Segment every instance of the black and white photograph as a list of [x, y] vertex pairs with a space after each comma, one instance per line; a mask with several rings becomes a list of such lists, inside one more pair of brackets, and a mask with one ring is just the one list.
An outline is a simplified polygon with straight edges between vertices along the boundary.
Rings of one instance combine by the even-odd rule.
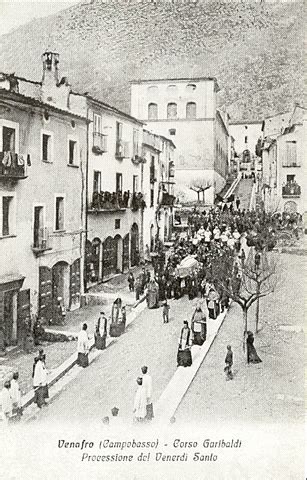
[[307, 250], [307, 110], [305, 91], [306, 7], [301, 0], [0, 0], [0, 479], [10, 480], [306, 480], [305, 462], [305, 334]]

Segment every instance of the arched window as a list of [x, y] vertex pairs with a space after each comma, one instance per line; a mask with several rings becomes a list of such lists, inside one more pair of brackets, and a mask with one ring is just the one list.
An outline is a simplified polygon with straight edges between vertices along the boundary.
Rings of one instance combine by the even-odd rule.
[[150, 103], [148, 106], [148, 119], [151, 120], [156, 120], [158, 117], [158, 105], [155, 103]]
[[189, 119], [195, 119], [196, 117], [196, 103], [194, 102], [188, 102], [186, 105], [186, 118]]
[[196, 85], [194, 84], [187, 84], [186, 89], [187, 92], [190, 93], [194, 92], [196, 89]]
[[170, 119], [176, 119], [177, 117], [177, 104], [175, 103], [168, 103], [167, 108], [167, 118]]
[[148, 86], [147, 91], [149, 95], [157, 95], [158, 93], [158, 86], [150, 85], [152, 86]]
[[169, 85], [167, 88], [167, 93], [172, 95], [177, 94], [177, 90], [178, 90], [176, 85]]

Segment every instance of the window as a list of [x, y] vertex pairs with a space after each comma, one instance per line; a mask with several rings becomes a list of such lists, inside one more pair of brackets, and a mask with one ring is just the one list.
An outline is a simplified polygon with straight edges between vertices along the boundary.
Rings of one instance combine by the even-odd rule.
[[42, 238], [43, 238], [43, 218], [44, 210], [42, 206], [35, 206], [34, 209], [34, 218], [33, 239], [33, 246], [37, 248], [40, 246]]
[[167, 118], [170, 119], [176, 119], [177, 117], [177, 104], [175, 103], [168, 103], [167, 108]]
[[99, 171], [94, 171], [93, 182], [93, 192], [100, 192], [101, 190], [101, 172]]
[[52, 151], [51, 153], [52, 145], [52, 138], [50, 134], [44, 133], [42, 135], [42, 160], [45, 162], [52, 162]]
[[147, 89], [148, 94], [150, 95], [154, 95], [158, 94], [158, 86], [149, 86]]
[[156, 120], [158, 117], [158, 105], [155, 103], [150, 103], [148, 106], [148, 119], [151, 120]]
[[287, 175], [287, 183], [293, 183], [295, 179], [295, 175]]
[[133, 175], [133, 193], [134, 193], [138, 192], [138, 175]]
[[121, 173], [116, 173], [116, 192], [122, 192], [123, 182], [123, 178]]
[[245, 144], [249, 143], [248, 142], [248, 138], [249, 137], [245, 136]]
[[138, 155], [139, 155], [139, 131], [137, 129], [133, 129], [133, 155], [134, 157]]
[[116, 122], [116, 140], [118, 141], [122, 140], [122, 138], [123, 124], [120, 122]]
[[102, 131], [102, 119], [100, 115], [94, 114], [94, 133], [101, 133]]
[[77, 163], [77, 142], [73, 140], [69, 140], [69, 155], [68, 164], [71, 165], [76, 165]]
[[191, 93], [195, 91], [196, 89], [196, 85], [194, 84], [188, 84], [186, 87], [186, 91], [189, 93]]
[[282, 165], [285, 166], [299, 166], [299, 164], [297, 158], [297, 145], [296, 141], [287, 141], [286, 144], [286, 149], [284, 157], [283, 155], [283, 160]]
[[178, 90], [176, 85], [169, 85], [167, 88], [167, 92], [170, 96], [171, 95], [177, 94], [177, 90]]
[[55, 230], [64, 230], [64, 197], [56, 197], [56, 207], [55, 226]]
[[13, 197], [8, 196], [4, 196], [3, 198], [2, 196], [2, 236], [7, 236], [11, 234], [12, 224], [11, 226], [12, 220], [12, 203]]
[[154, 184], [151, 185], [150, 194], [150, 207], [153, 207], [154, 205]]
[[176, 134], [176, 129], [169, 129], [169, 135], [171, 136], [175, 136]]
[[14, 153], [15, 153], [15, 129], [6, 127], [4, 125], [2, 132], [2, 143], [3, 147], [2, 148], [3, 152], [10, 151]]
[[246, 131], [248, 128], [248, 126], [245, 126]]
[[186, 106], [186, 118], [189, 119], [195, 119], [196, 117], [196, 103], [194, 102], [188, 102]]
[[115, 219], [115, 229], [120, 229], [120, 219]]

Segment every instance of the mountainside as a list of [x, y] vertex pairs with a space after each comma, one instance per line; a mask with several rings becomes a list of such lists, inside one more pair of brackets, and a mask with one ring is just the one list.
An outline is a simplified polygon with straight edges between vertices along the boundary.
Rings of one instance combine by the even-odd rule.
[[60, 52], [60, 75], [67, 75], [75, 91], [88, 92], [130, 113], [130, 80], [144, 78], [216, 76], [220, 87], [219, 104], [227, 106], [233, 120], [258, 118], [288, 109], [294, 101], [303, 103], [304, 82], [303, 55], [304, 27], [304, 4], [300, 3], [209, 2], [187, 3], [159, 1], [155, 3], [117, 0], [110, 4], [96, 0], [91, 4], [79, 4], [52, 16], [35, 20], [7, 34], [0, 37], [0, 71], [12, 72], [33, 80], [40, 80], [42, 72], [40, 56], [48, 48]]

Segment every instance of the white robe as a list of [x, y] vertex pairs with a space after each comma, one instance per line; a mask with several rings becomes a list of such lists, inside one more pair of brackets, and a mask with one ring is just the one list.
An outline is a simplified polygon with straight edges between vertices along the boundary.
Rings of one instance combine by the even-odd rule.
[[88, 336], [85, 330], [81, 330], [78, 335], [78, 343], [77, 348], [78, 353], [88, 353], [89, 349], [89, 345]]
[[7, 414], [9, 416], [11, 416], [12, 412], [12, 399], [10, 394], [10, 390], [6, 388], [3, 388], [1, 394], [0, 402], [1, 404], [1, 408], [2, 412], [1, 412], [3, 417], [6, 418]]
[[43, 386], [47, 385], [47, 371], [44, 363], [40, 360], [36, 363], [35, 367], [33, 381], [33, 385], [34, 387]]
[[143, 385], [146, 391], [147, 404], [149, 404], [151, 403], [152, 389], [152, 380], [151, 376], [147, 373], [143, 375]]
[[145, 385], [139, 385], [135, 395], [134, 404], [134, 417], [137, 419], [144, 419], [146, 415], [147, 412], [146, 407], [147, 403], [146, 390], [144, 386]]
[[18, 404], [15, 406], [20, 407], [21, 405], [21, 394], [18, 382], [14, 379], [12, 379], [11, 382], [10, 394], [12, 399], [13, 404]]

